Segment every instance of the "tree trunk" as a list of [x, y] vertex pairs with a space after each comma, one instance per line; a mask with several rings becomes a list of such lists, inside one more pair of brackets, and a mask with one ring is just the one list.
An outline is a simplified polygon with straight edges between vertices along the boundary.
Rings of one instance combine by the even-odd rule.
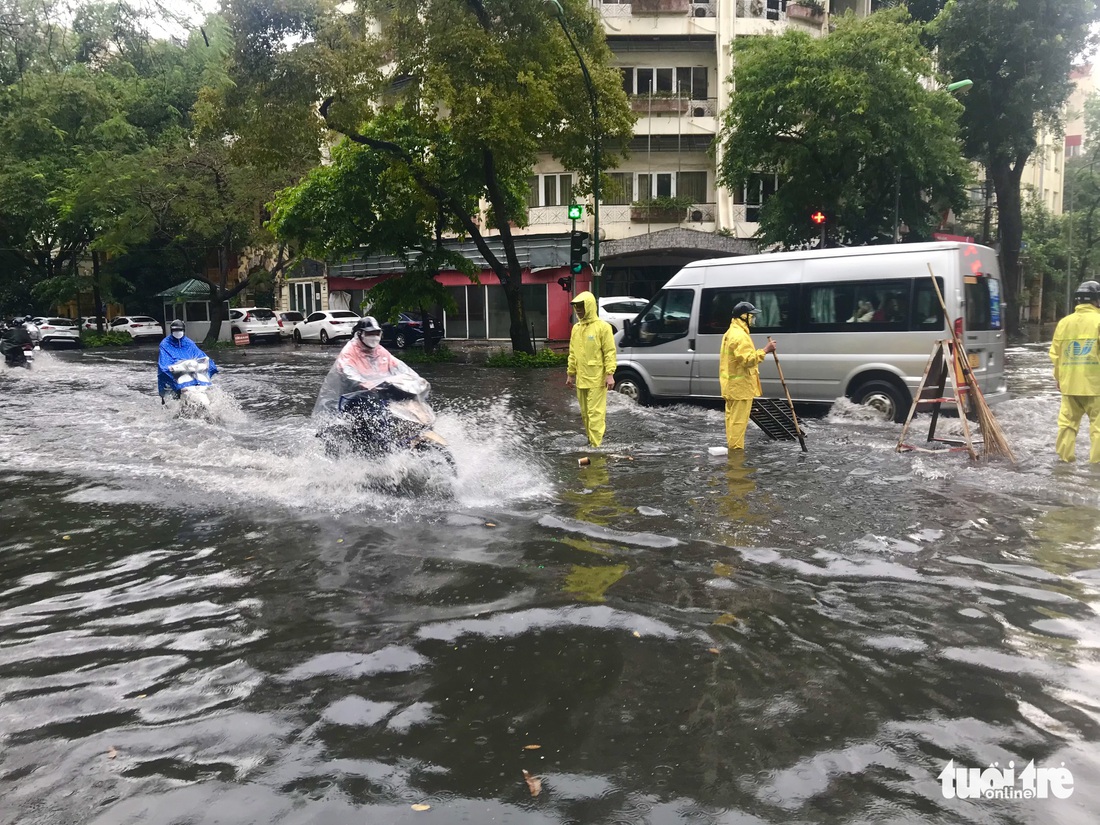
[[422, 305], [418, 307], [424, 336], [424, 349], [425, 353], [431, 353], [435, 351], [436, 345], [434, 338], [430, 333], [429, 322], [430, 315]]
[[219, 277], [220, 285], [210, 284], [210, 327], [204, 342], [209, 345], [219, 341], [221, 325], [225, 319], [224, 303], [229, 297], [226, 287], [228, 278], [228, 251], [224, 245], [218, 248]]
[[1025, 159], [1018, 159], [1015, 168], [1007, 161], [993, 161], [991, 172], [997, 197], [1001, 266], [1005, 284], [1005, 295], [1008, 308], [1006, 315], [1007, 329], [1010, 334], [1018, 334], [1020, 330], [1022, 280], [1019, 259], [1023, 230], [1022, 207], [1020, 192], [1020, 183]]
[[526, 324], [526, 317], [520, 284], [520, 276], [502, 282], [509, 309], [510, 321], [510, 335], [513, 351], [534, 354], [534, 348], [530, 330]]
[[101, 265], [99, 253], [93, 250], [92, 254], [93, 276], [92, 282], [93, 304], [93, 313], [96, 319], [96, 330], [98, 334], [103, 334], [103, 314], [100, 308], [102, 306], [100, 284]]

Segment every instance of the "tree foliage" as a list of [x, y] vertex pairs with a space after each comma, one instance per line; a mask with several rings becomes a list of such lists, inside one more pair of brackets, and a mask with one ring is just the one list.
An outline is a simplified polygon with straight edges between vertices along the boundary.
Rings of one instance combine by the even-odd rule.
[[839, 240], [845, 243], [868, 243], [892, 239], [896, 202], [900, 220], [921, 237], [936, 227], [944, 210], [963, 204], [967, 171], [958, 143], [956, 119], [962, 107], [946, 90], [928, 87], [922, 79], [935, 77], [930, 54], [919, 42], [919, 27], [909, 24], [904, 9], [879, 12], [865, 19], [843, 18], [828, 38], [813, 38], [797, 30], [775, 37], [741, 38], [735, 42], [735, 68], [729, 80], [735, 90], [722, 122], [721, 183], [737, 190], [754, 173], [777, 173], [780, 187], [762, 208], [759, 235], [764, 244], [796, 245], [811, 241], [818, 231], [807, 218], [817, 208], [833, 215]]
[[1064, 202], [1071, 225], [1066, 228], [1067, 240], [1072, 256], [1072, 271], [1076, 282], [1097, 278], [1100, 274], [1100, 97], [1094, 95], [1085, 105], [1085, 130], [1083, 155], [1067, 160]]
[[[1074, 61], [1094, 39], [1089, 27], [1099, 19], [1096, 0], [950, 0], [933, 25], [943, 70], [954, 78], [970, 78], [974, 84], [967, 96], [961, 121], [966, 156], [984, 165], [996, 192], [999, 217], [1002, 265], [1008, 302], [1017, 309], [1023, 285], [1019, 264], [1023, 227], [1023, 207], [1020, 185], [1025, 166], [1035, 149], [1040, 128], [1060, 134], [1060, 116], [1071, 89], [1070, 72]], [[1018, 327], [1019, 312], [1008, 312], [1010, 330]]]
[[[578, 0], [566, 0], [563, 14], [590, 71], [599, 104], [599, 122], [594, 126], [581, 70], [550, 4], [507, 0], [362, 0], [338, 10], [320, 0], [230, 0], [229, 6], [237, 41], [238, 88], [250, 90], [245, 112], [272, 105], [313, 126], [317, 119], [301, 107], [323, 97], [319, 112], [326, 125], [380, 159], [392, 173], [379, 181], [400, 191], [415, 187], [418, 201], [445, 215], [443, 222], [471, 238], [500, 281], [509, 303], [513, 349], [533, 351], [520, 288], [522, 272], [511, 227], [526, 225], [526, 181], [540, 155], [547, 152], [575, 172], [578, 193], [592, 189], [591, 147], [597, 130], [601, 138], [601, 169], [611, 168], [631, 135], [633, 120], [599, 22], [589, 5]], [[499, 232], [504, 257], [492, 252], [480, 221], [479, 203], [487, 203], [486, 225]]]

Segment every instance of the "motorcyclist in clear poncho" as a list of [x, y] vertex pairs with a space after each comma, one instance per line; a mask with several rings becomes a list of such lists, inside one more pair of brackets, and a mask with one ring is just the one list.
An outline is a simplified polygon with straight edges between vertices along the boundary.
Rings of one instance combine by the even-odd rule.
[[322, 384], [313, 411], [314, 417], [332, 417], [351, 412], [354, 406], [355, 415], [370, 418], [369, 440], [391, 443], [377, 446], [400, 446], [399, 442], [419, 433], [434, 424], [435, 416], [428, 403], [430, 384], [413, 370], [388, 352], [381, 344], [381, 328], [375, 318], [367, 316], [356, 323], [351, 340], [344, 346]]

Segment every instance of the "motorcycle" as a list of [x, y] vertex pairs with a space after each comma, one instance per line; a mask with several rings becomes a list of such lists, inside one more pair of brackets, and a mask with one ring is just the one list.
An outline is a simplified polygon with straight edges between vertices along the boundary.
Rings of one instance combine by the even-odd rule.
[[5, 362], [8, 367], [19, 367], [30, 369], [34, 360], [36, 352], [40, 351], [40, 345], [27, 343], [21, 344], [14, 344], [6, 340], [0, 343], [0, 349], [3, 353]]
[[211, 402], [208, 392], [211, 382], [209, 368], [210, 362], [208, 357], [181, 360], [167, 367], [172, 374], [179, 388], [176, 394], [180, 401], [180, 415], [187, 417], [209, 417]]
[[454, 462], [446, 440], [432, 429], [436, 416], [427, 402], [428, 382], [414, 374], [397, 374], [368, 388], [340, 394], [334, 421], [318, 433], [329, 457], [340, 457], [349, 453], [377, 458], [404, 451], [438, 456], [453, 470]]

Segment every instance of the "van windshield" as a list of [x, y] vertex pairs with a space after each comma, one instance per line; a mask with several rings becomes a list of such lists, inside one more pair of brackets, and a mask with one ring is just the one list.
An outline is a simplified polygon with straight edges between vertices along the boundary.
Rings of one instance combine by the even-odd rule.
[[965, 306], [966, 322], [965, 327], [967, 331], [981, 331], [998, 330], [1002, 328], [1000, 297], [1000, 283], [998, 279], [985, 274], [979, 274], [975, 276], [965, 276], [965, 285], [966, 307]]

